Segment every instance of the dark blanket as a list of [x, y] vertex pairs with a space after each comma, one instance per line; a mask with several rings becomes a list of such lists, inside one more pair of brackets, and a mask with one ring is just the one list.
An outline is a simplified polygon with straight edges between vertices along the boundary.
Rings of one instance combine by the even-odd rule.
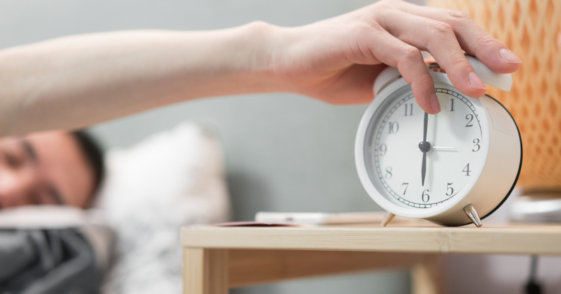
[[62, 229], [0, 229], [0, 294], [90, 294], [99, 293], [102, 277], [102, 273], [96, 262], [95, 251], [90, 241], [79, 228], [64, 228]]

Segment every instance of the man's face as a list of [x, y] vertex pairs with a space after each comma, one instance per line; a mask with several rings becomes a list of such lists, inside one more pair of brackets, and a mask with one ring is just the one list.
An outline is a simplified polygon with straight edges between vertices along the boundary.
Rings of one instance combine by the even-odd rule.
[[5, 208], [29, 205], [40, 205], [44, 204], [59, 205], [67, 205], [85, 208], [94, 185], [94, 175], [77, 143], [70, 133], [62, 131], [49, 131], [20, 137], [0, 138], [0, 208]]

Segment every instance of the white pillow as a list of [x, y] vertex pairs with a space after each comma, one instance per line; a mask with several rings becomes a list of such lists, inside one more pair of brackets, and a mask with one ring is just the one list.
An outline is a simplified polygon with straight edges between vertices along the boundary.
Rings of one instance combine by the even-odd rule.
[[102, 209], [109, 224], [115, 230], [117, 237], [117, 261], [109, 276], [104, 290], [106, 294], [181, 293], [181, 250], [179, 238], [180, 226], [192, 224], [208, 224], [227, 221], [229, 214], [229, 204], [224, 176], [223, 156], [220, 144], [206, 131], [193, 123], [184, 123], [171, 130], [154, 135], [130, 149], [110, 151], [106, 160], [107, 176], [99, 196], [98, 207]]

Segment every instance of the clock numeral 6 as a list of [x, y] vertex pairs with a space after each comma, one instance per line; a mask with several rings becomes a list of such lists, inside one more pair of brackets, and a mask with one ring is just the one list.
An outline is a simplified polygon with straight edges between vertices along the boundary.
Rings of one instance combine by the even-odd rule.
[[470, 173], [471, 171], [469, 167], [469, 162], [464, 168], [462, 171], [463, 172], [467, 173], [466, 174], [466, 176], [470, 176]]
[[473, 121], [474, 116], [471, 114], [467, 114], [466, 116], [466, 120], [468, 120], [468, 122], [465, 127], [473, 127], [473, 124], [470, 123]]
[[479, 146], [480, 140], [476, 138], [476, 139], [473, 140], [473, 142], [475, 145], [474, 144], [474, 149], [471, 150], [474, 152], [476, 152], [480, 150], [480, 144]]
[[386, 171], [385, 178], [387, 179], [391, 179], [393, 175], [392, 172], [392, 167], [387, 167], [385, 171]]
[[387, 152], [387, 145], [385, 144], [381, 144], [379, 147], [379, 152], [380, 156], [384, 156]]
[[452, 196], [454, 192], [454, 189], [450, 186], [454, 183], [447, 183], [447, 191], [446, 195], [448, 196]]
[[422, 201], [424, 202], [428, 202], [430, 199], [430, 195], [428, 194], [429, 190], [430, 189], [425, 189], [422, 194]]
[[399, 126], [398, 122], [389, 122], [389, 134], [396, 134], [399, 130]]

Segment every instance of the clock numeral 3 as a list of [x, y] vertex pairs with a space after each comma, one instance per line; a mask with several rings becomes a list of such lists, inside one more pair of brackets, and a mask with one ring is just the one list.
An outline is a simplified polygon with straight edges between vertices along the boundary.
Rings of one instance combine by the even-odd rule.
[[398, 122], [389, 122], [389, 134], [394, 134], [398, 132], [399, 130], [399, 126]]
[[422, 194], [422, 201], [424, 202], [428, 202], [430, 199], [430, 195], [428, 194], [429, 190], [430, 189], [425, 189]]
[[470, 171], [469, 166], [469, 162], [464, 168], [462, 171], [463, 172], [467, 173], [466, 174], [466, 176], [470, 176], [471, 169]]
[[409, 183], [402, 183], [402, 187], [405, 186], [405, 188], [403, 194], [404, 195], [405, 195], [408, 187]]
[[473, 127], [473, 124], [470, 123], [473, 121], [474, 116], [472, 114], [468, 114], [467, 113], [466, 118], [468, 120], [468, 124], [467, 122], [466, 127]]
[[413, 103], [408, 103], [410, 104], [405, 104], [405, 116], [412, 116], [413, 114]]
[[454, 189], [450, 186], [454, 183], [447, 183], [447, 191], [446, 195], [448, 196], [452, 196], [454, 192]]
[[392, 172], [392, 167], [387, 167], [385, 171], [386, 171], [385, 178], [387, 179], [391, 179], [393, 175]]
[[387, 152], [387, 145], [385, 144], [381, 144], [379, 148], [380, 156], [384, 156]]
[[480, 150], [480, 144], [479, 146], [480, 140], [476, 138], [476, 139], [473, 140], [473, 142], [475, 145], [474, 144], [474, 149], [471, 150], [474, 152], [476, 152]]

